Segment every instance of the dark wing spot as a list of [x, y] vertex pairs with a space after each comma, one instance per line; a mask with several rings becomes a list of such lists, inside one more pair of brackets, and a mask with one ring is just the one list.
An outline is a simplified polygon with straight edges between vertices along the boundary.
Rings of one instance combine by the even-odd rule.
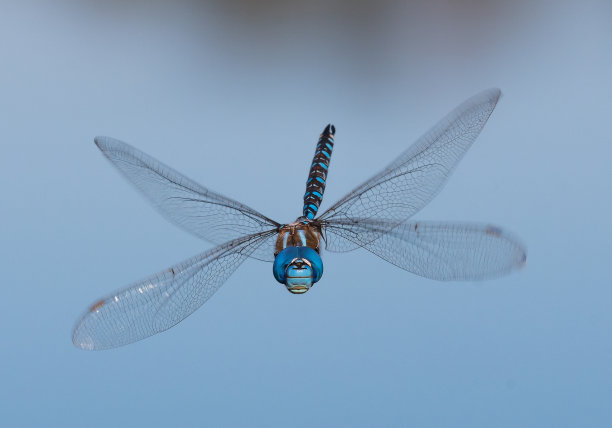
[[101, 308], [105, 303], [105, 300], [100, 300], [96, 302], [90, 307], [90, 312], [94, 312]]
[[486, 234], [489, 235], [497, 237], [500, 237], [502, 233], [501, 229], [494, 226], [488, 226], [486, 230]]

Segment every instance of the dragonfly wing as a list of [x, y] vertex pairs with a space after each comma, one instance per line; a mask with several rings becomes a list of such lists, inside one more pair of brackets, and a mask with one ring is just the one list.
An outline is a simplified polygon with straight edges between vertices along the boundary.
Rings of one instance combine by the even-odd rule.
[[332, 252], [348, 252], [363, 247], [388, 233], [397, 226], [394, 221], [370, 219], [339, 219], [341, 218], [330, 221], [319, 221], [322, 232], [326, 250]]
[[499, 89], [489, 89], [470, 98], [450, 113], [433, 128], [419, 139], [387, 167], [349, 193], [320, 216], [319, 220], [323, 223], [333, 223], [337, 221], [370, 220], [382, 220], [391, 228], [405, 221], [420, 210], [435, 197], [442, 188], [455, 167], [481, 131], [496, 105], [501, 93]]
[[275, 236], [275, 232], [265, 232], [231, 241], [187, 260], [130, 286], [94, 303], [78, 322], [73, 333], [73, 342], [76, 347], [88, 350], [96, 350], [112, 348], [135, 342], [168, 329], [180, 322], [206, 302], [221, 286], [246, 258], [250, 256], [260, 245]]
[[231, 199], [211, 191], [150, 156], [123, 142], [109, 137], [95, 137], [95, 143], [116, 168], [154, 205], [165, 218], [187, 231], [207, 241], [218, 244], [243, 236], [265, 231], [280, 225], [249, 207]]
[[276, 247], [276, 243], [278, 236], [278, 232], [274, 229], [262, 238], [257, 246], [249, 255], [249, 257], [258, 260], [266, 262], [274, 262], [275, 258], [274, 254]]
[[379, 234], [388, 229], [388, 225], [375, 222], [362, 221], [358, 226], [350, 226], [351, 234], [343, 232], [341, 228], [334, 228], [327, 230], [341, 239], [351, 241], [354, 245], [362, 247], [391, 263], [405, 270], [427, 278], [439, 280], [478, 280], [500, 276], [524, 265], [526, 261], [526, 250], [523, 244], [511, 234], [495, 226], [479, 224], [434, 222], [406, 222], [383, 234], [378, 239], [368, 240], [369, 234]]

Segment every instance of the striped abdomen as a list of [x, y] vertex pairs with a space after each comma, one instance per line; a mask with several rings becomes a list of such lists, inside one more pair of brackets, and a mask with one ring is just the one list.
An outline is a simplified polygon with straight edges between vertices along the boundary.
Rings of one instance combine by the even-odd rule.
[[306, 185], [306, 192], [304, 196], [304, 200], [303, 215], [312, 220], [316, 215], [321, 202], [325, 188], [325, 184], [330, 160], [333, 148], [334, 141], [335, 127], [330, 124], [323, 131], [317, 144], [315, 153]]

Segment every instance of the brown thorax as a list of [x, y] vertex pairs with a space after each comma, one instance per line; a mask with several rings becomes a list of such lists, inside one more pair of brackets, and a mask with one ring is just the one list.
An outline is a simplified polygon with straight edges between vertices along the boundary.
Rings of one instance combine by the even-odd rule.
[[302, 217], [294, 222], [282, 226], [278, 234], [275, 249], [275, 256], [284, 249], [291, 246], [307, 246], [320, 253], [321, 233], [320, 228], [316, 223], [309, 221], [305, 221]]

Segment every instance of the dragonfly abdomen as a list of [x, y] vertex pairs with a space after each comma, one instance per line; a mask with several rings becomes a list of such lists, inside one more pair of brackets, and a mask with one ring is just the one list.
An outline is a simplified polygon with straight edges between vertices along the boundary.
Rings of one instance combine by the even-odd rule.
[[325, 188], [325, 184], [334, 142], [335, 127], [329, 123], [324, 130], [320, 137], [316, 147], [315, 153], [307, 181], [304, 199], [303, 216], [313, 220], [316, 215], [321, 202]]

